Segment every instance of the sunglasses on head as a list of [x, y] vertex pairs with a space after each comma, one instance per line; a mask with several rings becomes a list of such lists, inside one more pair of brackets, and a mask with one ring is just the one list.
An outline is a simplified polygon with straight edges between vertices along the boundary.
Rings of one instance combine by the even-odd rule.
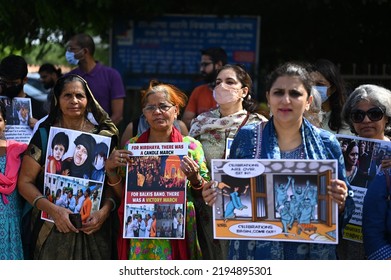
[[373, 107], [375, 108], [372, 108], [367, 111], [360, 110], [358, 109], [351, 112], [351, 120], [355, 123], [362, 123], [365, 118], [365, 116], [369, 116], [367, 117], [372, 121], [378, 121], [382, 119], [384, 115], [384, 113], [382, 109], [378, 107]]

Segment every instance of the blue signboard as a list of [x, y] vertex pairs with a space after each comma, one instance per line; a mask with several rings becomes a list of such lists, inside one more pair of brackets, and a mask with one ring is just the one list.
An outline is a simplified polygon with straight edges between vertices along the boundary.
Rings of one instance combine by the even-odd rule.
[[226, 50], [229, 63], [242, 63], [252, 75], [252, 79], [256, 80], [254, 76], [258, 67], [260, 27], [260, 17], [241, 16], [237, 17], [199, 16], [179, 15], [165, 15], [149, 21], [145, 20], [119, 20], [114, 24], [112, 40], [112, 66], [121, 73], [127, 89], [138, 89], [147, 87], [151, 79], [156, 79], [160, 81], [173, 84], [188, 93], [197, 85], [202, 82], [199, 77], [199, 64], [201, 55], [200, 50], [209, 47], [221, 47]]

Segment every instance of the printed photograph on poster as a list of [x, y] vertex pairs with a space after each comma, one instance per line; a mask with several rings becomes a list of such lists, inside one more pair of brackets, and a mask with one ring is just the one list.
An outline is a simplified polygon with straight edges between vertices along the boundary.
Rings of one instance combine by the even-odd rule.
[[0, 98], [3, 102], [5, 106], [6, 110], [6, 116], [7, 124], [5, 134], [6, 139], [12, 139], [24, 143], [29, 143], [32, 136], [32, 130], [29, 126], [29, 120], [32, 116], [31, 98], [22, 98], [16, 97], [11, 100], [7, 97], [1, 95]]
[[[68, 209], [75, 214], [80, 214], [81, 222], [85, 222], [91, 213], [99, 210], [102, 195], [105, 176], [104, 170], [105, 162], [108, 157], [111, 138], [104, 136], [55, 127], [51, 127], [48, 137], [48, 144], [46, 154], [46, 160], [44, 180], [44, 195], [53, 203], [57, 205]], [[47, 213], [42, 212], [41, 219], [52, 221], [52, 219]]]
[[132, 152], [132, 163], [127, 165], [126, 187], [124, 216], [123, 227], [123, 238], [150, 238], [157, 239], [161, 238], [168, 239], [183, 239], [185, 235], [186, 186], [186, 177], [180, 168], [180, 162], [184, 155], [187, 155], [188, 149], [186, 143], [160, 143], [128, 144], [128, 150]]
[[367, 189], [371, 183], [376, 174], [381, 171], [381, 166], [382, 160], [391, 158], [391, 142], [359, 137], [337, 134], [336, 137], [340, 143], [344, 158], [347, 176], [347, 179], [353, 190], [353, 199], [355, 203], [355, 210], [348, 224], [344, 229], [343, 238], [349, 240], [362, 243], [363, 242], [362, 229], [362, 222], [363, 204]]
[[219, 239], [275, 240], [282, 241], [333, 244], [338, 244], [338, 210], [337, 205], [328, 193], [327, 188], [331, 179], [336, 178], [337, 170], [337, 160], [261, 160], [255, 159], [243, 160], [233, 159], [221, 160], [213, 159], [211, 165], [212, 179], [214, 183], [213, 187], [217, 188], [217, 199], [213, 207], [214, 231], [214, 238]]
[[233, 138], [228, 138], [230, 137], [226, 138], [226, 142], [225, 155], [225, 159], [228, 159], [230, 152], [231, 145], [233, 141]]

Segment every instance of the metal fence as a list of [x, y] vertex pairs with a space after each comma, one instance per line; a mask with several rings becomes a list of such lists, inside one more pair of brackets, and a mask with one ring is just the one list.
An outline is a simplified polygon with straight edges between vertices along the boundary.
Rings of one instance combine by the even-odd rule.
[[391, 64], [379, 64], [374, 63], [370, 64], [364, 64], [356, 65], [358, 64], [344, 65], [338, 65], [340, 72], [350, 91], [354, 90], [358, 86], [364, 84], [373, 84], [381, 86], [391, 90]]

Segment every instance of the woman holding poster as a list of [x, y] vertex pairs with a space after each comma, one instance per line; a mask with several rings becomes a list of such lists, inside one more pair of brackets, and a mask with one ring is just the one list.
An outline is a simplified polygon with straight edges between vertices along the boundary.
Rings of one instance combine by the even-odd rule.
[[[189, 135], [200, 141], [204, 150], [209, 170], [212, 159], [221, 159], [226, 157], [229, 153], [229, 149], [228, 142], [234, 138], [239, 128], [247, 124], [256, 123], [267, 120], [265, 117], [257, 113], [258, 105], [256, 101], [252, 96], [252, 87], [253, 83], [250, 76], [243, 67], [236, 65], [231, 65], [227, 64], [220, 69], [217, 75], [216, 82], [216, 86], [213, 92], [215, 100], [219, 106], [215, 109], [203, 113], [199, 115], [192, 121]], [[214, 239], [213, 230], [212, 209], [206, 205], [202, 199], [196, 200], [196, 208], [197, 216], [201, 218], [197, 227], [204, 259], [225, 259], [228, 251], [228, 240], [220, 240]]]
[[[161, 83], [152, 80], [147, 90], [142, 92], [142, 98], [143, 112], [150, 127], [146, 132], [129, 140], [129, 143], [148, 143], [171, 142], [185, 142], [189, 147], [189, 156], [184, 156], [180, 164], [180, 168], [188, 179], [187, 203], [185, 235], [186, 239], [174, 239], [170, 240], [166, 239], [119, 239], [119, 259], [159, 259], [163, 260], [172, 259], [201, 259], [201, 253], [197, 236], [194, 203], [194, 199], [191, 192], [191, 188], [201, 189], [204, 184], [205, 180], [209, 180], [204, 154], [199, 142], [193, 138], [188, 136], [182, 136], [180, 132], [174, 127], [174, 122], [180, 114], [180, 110], [185, 106], [187, 98], [185, 94], [173, 85]], [[156, 212], [152, 216], [153, 224], [156, 224]], [[157, 236], [157, 232], [151, 229], [151, 236]]]
[[[106, 185], [103, 190], [101, 207], [98, 211], [91, 213], [80, 229], [75, 228], [69, 218], [70, 210], [51, 203], [43, 193], [43, 170], [45, 170], [46, 157], [47, 137], [52, 126], [111, 137], [111, 151], [118, 144], [118, 131], [106, 112], [102, 109], [93, 96], [85, 80], [77, 75], [66, 75], [58, 80], [53, 90], [50, 111], [46, 120], [42, 122], [33, 137], [23, 158], [18, 185], [18, 189], [22, 196], [33, 206], [30, 220], [26, 219], [27, 227], [33, 227], [31, 232], [25, 232], [31, 243], [26, 245], [26, 258], [41, 259], [112, 259], [116, 254], [112, 247], [113, 233], [113, 213], [122, 192], [123, 186], [121, 178], [117, 174], [113, 174], [112, 170], [121, 165], [117, 156], [119, 151], [115, 151], [107, 161], [105, 166], [107, 171]], [[49, 216], [53, 217], [54, 223], [42, 220], [39, 213], [41, 211], [47, 212]], [[96, 123], [91, 122], [86, 116], [91, 113]], [[118, 162], [117, 166], [113, 163], [114, 159]]]
[[[381, 172], [380, 178], [376, 178], [375, 183], [372, 182], [374, 177], [379, 170], [385, 170], [391, 167], [391, 160], [379, 156], [383, 150], [377, 151], [374, 145], [371, 163], [364, 168], [365, 158], [359, 155], [358, 160], [358, 168], [367, 175], [367, 185], [351, 182], [351, 186], [365, 187], [367, 191], [364, 199], [363, 216], [362, 224], [364, 244], [343, 239], [338, 246], [339, 254], [342, 259], [356, 259], [377, 258], [381, 255], [380, 251], [389, 247], [388, 242], [382, 243], [384, 235], [382, 230], [375, 226], [379, 221], [383, 225], [387, 224], [382, 219], [377, 219], [384, 216], [385, 213], [377, 212], [386, 201], [381, 198], [386, 189], [384, 172]], [[385, 88], [376, 85], [366, 84], [358, 87], [350, 94], [343, 108], [342, 117], [349, 126], [352, 132], [360, 137], [390, 142], [389, 136], [391, 132], [391, 91]], [[388, 253], [391, 257], [391, 250], [388, 250]], [[361, 209], [356, 209], [359, 214]], [[376, 146], [380, 146], [377, 141]], [[367, 247], [364, 252], [364, 246]], [[383, 184], [379, 182], [383, 180]]]
[[[251, 124], [243, 127], [238, 133], [231, 146], [230, 158], [293, 159], [338, 159], [338, 179], [331, 179], [332, 185], [328, 186], [328, 192], [338, 205], [340, 229], [346, 224], [353, 213], [354, 205], [352, 198], [348, 194], [349, 188], [344, 170], [343, 157], [339, 143], [333, 134], [322, 129], [318, 129], [303, 117], [303, 113], [308, 110], [312, 101], [311, 91], [313, 85], [309, 74], [305, 67], [299, 64], [289, 62], [280, 66], [270, 74], [266, 87], [266, 96], [272, 115], [271, 119], [267, 123]], [[298, 242], [232, 240], [230, 246], [229, 259], [265, 259], [269, 260], [276, 259], [337, 259], [336, 246], [331, 244], [322, 244]], [[202, 194], [206, 203], [211, 206], [216, 200], [216, 188], [211, 188], [212, 183], [205, 184]]]

